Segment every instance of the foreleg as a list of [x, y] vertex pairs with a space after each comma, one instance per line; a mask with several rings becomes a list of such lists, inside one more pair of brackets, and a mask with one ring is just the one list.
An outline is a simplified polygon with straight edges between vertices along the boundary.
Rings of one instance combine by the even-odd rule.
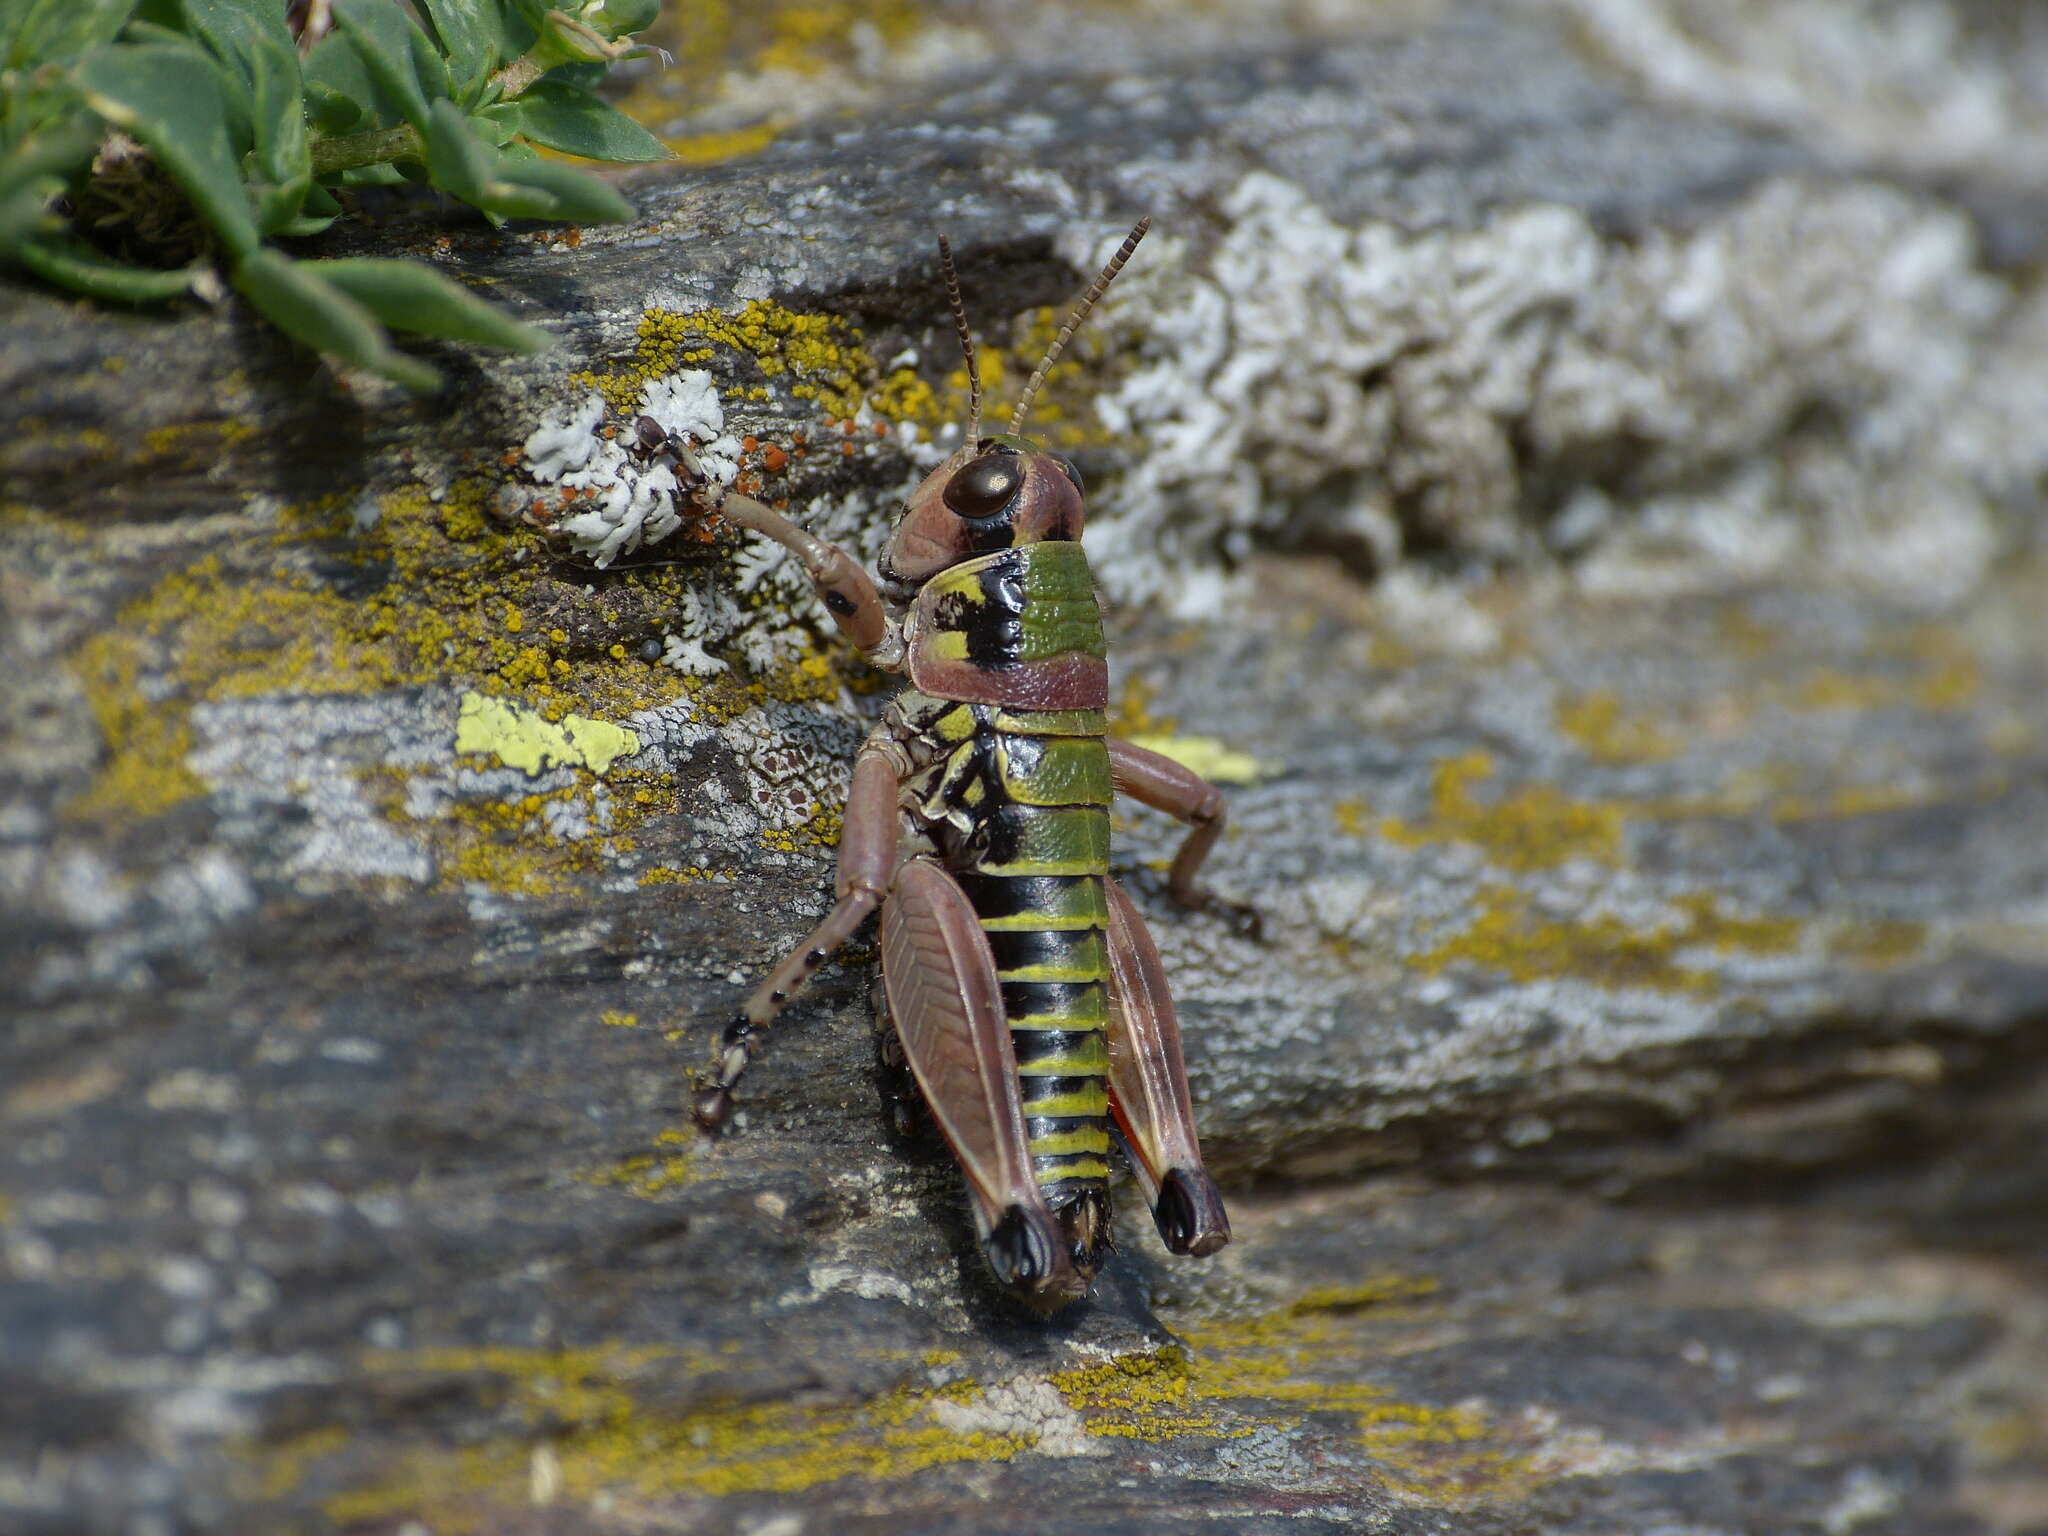
[[901, 768], [895, 743], [879, 731], [866, 742], [856, 760], [843, 821], [834, 907], [805, 940], [772, 971], [745, 1003], [739, 1018], [724, 1030], [712, 1069], [698, 1078], [695, 1114], [699, 1124], [715, 1130], [731, 1116], [733, 1088], [759, 1050], [762, 1036], [800, 989], [861, 924], [887, 894], [898, 860], [898, 791]]
[[684, 498], [699, 513], [716, 515], [758, 533], [792, 552], [800, 561], [818, 597], [842, 633], [870, 663], [889, 671], [901, 668], [902, 642], [869, 575], [852, 557], [836, 545], [820, 539], [763, 503], [731, 492], [707, 475], [682, 440], [670, 436], [651, 418], [641, 417], [635, 425], [642, 452], [671, 455]]

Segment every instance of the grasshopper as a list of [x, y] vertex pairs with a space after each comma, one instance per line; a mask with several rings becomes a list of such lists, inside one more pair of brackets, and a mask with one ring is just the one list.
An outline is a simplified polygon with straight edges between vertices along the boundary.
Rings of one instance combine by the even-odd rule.
[[1109, 805], [1117, 792], [1175, 816], [1191, 827], [1170, 867], [1168, 890], [1182, 905], [1201, 905], [1194, 876], [1226, 825], [1222, 794], [1178, 762], [1107, 734], [1108, 669], [1099, 601], [1082, 545], [1084, 491], [1074, 465], [1019, 435], [1047, 371], [1149, 229], [1142, 218], [1069, 316], [1027, 384], [1004, 435], [980, 436], [981, 390], [973, 341], [949, 244], [940, 236], [940, 259], [970, 381], [963, 444], [912, 493], [874, 580], [844, 551], [698, 472], [685, 449], [644, 416], [635, 426], [641, 452], [671, 451], [694, 508], [765, 536], [795, 554], [840, 630], [869, 663], [909, 678], [859, 751], [852, 773], [831, 912], [749, 997], [697, 1083], [696, 1118], [713, 1131], [730, 1117], [734, 1089], [770, 1026], [810, 977], [879, 908], [883, 1000], [906, 1062], [966, 1179], [983, 1252], [999, 1285], [1028, 1308], [1048, 1315], [1085, 1295], [1111, 1244], [1108, 1158], [1113, 1117], [1169, 1250], [1205, 1257], [1228, 1243], [1229, 1219], [1199, 1150], [1175, 1014], [1159, 954], [1137, 909], [1109, 873]]

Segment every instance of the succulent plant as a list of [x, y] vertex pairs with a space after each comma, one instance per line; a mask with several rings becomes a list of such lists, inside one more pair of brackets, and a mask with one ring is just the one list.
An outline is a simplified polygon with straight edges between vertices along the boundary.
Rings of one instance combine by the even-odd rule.
[[286, 334], [330, 357], [424, 391], [441, 382], [434, 368], [392, 346], [389, 328], [532, 352], [544, 337], [423, 264], [392, 258], [295, 259], [270, 241], [319, 233], [344, 213], [349, 188], [417, 182], [463, 200], [488, 218], [599, 222], [627, 219], [631, 207], [606, 183], [538, 149], [615, 162], [665, 158], [660, 141], [592, 93], [611, 61], [640, 51], [629, 39], [654, 20], [660, 0], [591, 0], [554, 7], [541, 0], [305, 0], [257, 0], [7, 0], [0, 7], [0, 261], [95, 299], [134, 304], [235, 290]]

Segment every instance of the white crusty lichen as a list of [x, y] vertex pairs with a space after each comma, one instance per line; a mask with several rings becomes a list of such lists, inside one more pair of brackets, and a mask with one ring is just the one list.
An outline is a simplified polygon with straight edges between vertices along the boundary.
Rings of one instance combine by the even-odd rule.
[[[1104, 351], [1136, 358], [1094, 400], [1100, 421], [1124, 446], [1123, 472], [1090, 507], [1093, 563], [1111, 596], [1214, 611], [1220, 573], [1261, 540], [1314, 534], [1350, 543], [1382, 570], [1421, 548], [1487, 564], [1541, 551], [1584, 558], [1599, 585], [1629, 590], [1683, 568], [1688, 582], [1761, 575], [1800, 555], [1939, 598], [1969, 589], [1996, 551], [1996, 507], [2048, 468], [2046, 441], [2021, 419], [2015, 372], [2042, 388], [2048, 365], [2022, 365], [2010, 335], [2040, 328], [2008, 283], [1983, 270], [1965, 217], [1871, 182], [1773, 182], [1690, 228], [1609, 237], [1573, 208], [1543, 204], [1499, 211], [1475, 229], [1407, 231], [1383, 222], [1340, 223], [1295, 183], [1258, 171], [1221, 198], [1223, 232], [1205, 248], [1164, 229], [1131, 264], [1097, 319]], [[1061, 250], [1081, 270], [1102, 259], [1099, 231], [1075, 230]]]
[[[578, 497], [558, 511], [543, 499], [540, 514], [522, 500], [513, 508], [528, 521], [546, 528], [602, 569], [622, 555], [669, 536], [683, 525], [675, 474], [666, 459], [642, 460], [627, 450], [629, 423], [614, 423], [615, 435], [605, 436], [606, 400], [594, 390], [539, 426], [525, 441], [523, 466], [536, 485], [592, 494]], [[741, 444], [724, 431], [724, 411], [710, 373], [693, 370], [649, 382], [642, 392], [640, 412], [661, 423], [670, 434], [689, 441], [702, 468], [724, 485], [737, 473]]]
[[[1577, 208], [1539, 203], [1495, 211], [1474, 228], [1409, 230], [1380, 220], [1339, 220], [1296, 183], [1263, 171], [1244, 176], [1216, 203], [1220, 227], [1206, 240], [1162, 222], [1089, 323], [1098, 356], [1091, 402], [1114, 468], [1091, 497], [1089, 546], [1104, 592], [1115, 603], [1159, 602], [1189, 616], [1218, 613], [1233, 599], [1233, 569], [1260, 543], [1317, 541], [1389, 572], [1423, 554], [1467, 568], [1562, 557], [1592, 590], [1642, 594], [1772, 576], [1807, 558], [1889, 590], [1938, 601], [1969, 591], [2001, 548], [2001, 515], [2048, 471], [2048, 444], [2028, 413], [2048, 381], [2037, 338], [2048, 331], [2048, 299], [1982, 267], [1967, 218], [1878, 182], [1777, 180], [1679, 227], [1610, 234]], [[582, 492], [557, 514], [557, 535], [600, 564], [676, 529], [673, 476], [606, 438], [594, 395], [528, 439], [528, 471], [539, 484]], [[670, 663], [700, 675], [738, 654], [759, 669], [798, 659], [815, 640], [818, 614], [800, 569], [779, 549], [748, 539], [708, 581], [722, 592], [681, 615], [667, 642]], [[792, 518], [871, 564], [908, 487], [943, 451], [916, 427], [898, 423], [886, 443], [890, 480], [797, 503]], [[709, 374], [693, 371], [649, 383], [641, 406], [669, 432], [696, 440], [707, 469], [730, 481], [739, 459]], [[1116, 238], [1099, 225], [1075, 225], [1059, 248], [1078, 271], [1096, 271]]]

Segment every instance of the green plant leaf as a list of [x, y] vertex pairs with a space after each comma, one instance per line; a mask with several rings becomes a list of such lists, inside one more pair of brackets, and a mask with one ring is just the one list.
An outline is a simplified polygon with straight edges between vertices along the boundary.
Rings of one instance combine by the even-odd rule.
[[20, 242], [50, 222], [48, 203], [63, 189], [63, 179], [84, 165], [92, 156], [101, 138], [98, 121], [82, 110], [70, 117], [51, 123], [24, 137], [0, 157], [0, 257], [5, 255]]
[[324, 135], [338, 135], [356, 127], [366, 116], [365, 109], [354, 99], [324, 82], [309, 79], [304, 81], [304, 99], [307, 119], [314, 130]]
[[257, 205], [259, 224], [267, 234], [295, 216], [312, 178], [299, 58], [279, 7], [259, 0], [183, 0], [185, 19], [193, 34], [217, 57], [238, 88], [244, 124], [230, 123], [231, 145], [253, 153], [252, 194]]
[[499, 182], [493, 186], [494, 195], [502, 199], [498, 189], [506, 181], [523, 190], [541, 193], [554, 200], [553, 210], [538, 214], [506, 213], [512, 217], [538, 217], [580, 223], [628, 222], [635, 216], [633, 206], [616, 190], [593, 175], [561, 163], [537, 159], [530, 161], [501, 161]]
[[593, 12], [584, 14], [584, 20], [596, 30], [609, 37], [619, 38], [643, 31], [652, 24], [659, 12], [660, 0], [606, 0]]
[[437, 370], [394, 349], [372, 311], [331, 283], [273, 250], [257, 249], [238, 263], [231, 277], [235, 287], [273, 323], [296, 340], [342, 362], [384, 376], [418, 393], [437, 389], [442, 381]]
[[0, 11], [0, 69], [23, 72], [46, 64], [67, 65], [93, 49], [112, 41], [135, 8], [135, 0], [10, 0]]
[[551, 76], [542, 79], [515, 100], [496, 104], [478, 115], [502, 121], [531, 140], [552, 149], [593, 159], [612, 161], [647, 161], [671, 158], [671, 151], [645, 128], [589, 92], [557, 81]]
[[369, 309], [388, 327], [488, 345], [520, 353], [535, 353], [551, 344], [546, 334], [511, 317], [432, 268], [411, 260], [348, 258], [303, 263]]
[[168, 270], [138, 267], [112, 261], [75, 239], [43, 235], [21, 241], [10, 254], [20, 265], [46, 281], [102, 301], [122, 303], [158, 303], [185, 293], [211, 268], [203, 266]]
[[542, 78], [555, 82], [587, 89], [595, 88], [606, 76], [608, 67], [604, 62], [579, 60], [559, 64], [548, 71]]
[[409, 122], [424, 130], [430, 99], [448, 95], [445, 67], [441, 69], [438, 92], [429, 88], [431, 81], [423, 81], [416, 65], [423, 53], [439, 64], [439, 55], [406, 13], [392, 0], [352, 0], [335, 6], [337, 31], [359, 55], [365, 71], [391, 105]]
[[331, 32], [317, 44], [301, 66], [309, 103], [320, 102], [319, 112], [340, 112], [332, 97], [349, 103], [357, 115], [332, 130], [316, 119], [316, 124], [323, 133], [347, 132], [392, 126], [404, 120], [403, 114], [374, 81], [349, 36], [337, 31]]
[[401, 186], [407, 184], [408, 178], [392, 164], [378, 163], [348, 168], [335, 175], [334, 184], [342, 186]]
[[462, 112], [451, 101], [435, 102], [421, 128], [426, 147], [428, 172], [434, 186], [481, 208], [500, 159], [494, 149], [476, 136]]
[[243, 189], [238, 158], [230, 148], [218, 66], [197, 49], [175, 49], [153, 44], [107, 48], [82, 60], [73, 73], [90, 107], [148, 147], [162, 168], [174, 179], [232, 255], [244, 256], [258, 245], [259, 232]]
[[506, 62], [518, 57], [531, 43], [535, 33], [514, 8], [498, 0], [419, 0], [418, 7], [447, 55], [457, 100], [466, 107], [479, 100], [493, 73]]

